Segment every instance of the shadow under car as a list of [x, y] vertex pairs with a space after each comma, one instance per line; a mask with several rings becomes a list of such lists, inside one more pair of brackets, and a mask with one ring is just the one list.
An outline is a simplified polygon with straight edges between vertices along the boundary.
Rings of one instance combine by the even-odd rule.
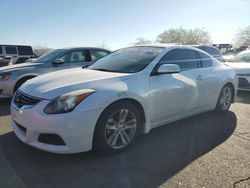
[[143, 188], [159, 186], [202, 155], [204, 155], [222, 143], [230, 137], [236, 128], [237, 120], [234, 112], [228, 112], [224, 114], [217, 114], [213, 112], [208, 112], [154, 129], [147, 135], [140, 136], [133, 146], [124, 152], [119, 154], [103, 156], [98, 156], [93, 152], [65, 155], [61, 155], [44, 152], [24, 144], [15, 137], [14, 133], [10, 133], [0, 136], [0, 187], [83, 187], [145, 187]]

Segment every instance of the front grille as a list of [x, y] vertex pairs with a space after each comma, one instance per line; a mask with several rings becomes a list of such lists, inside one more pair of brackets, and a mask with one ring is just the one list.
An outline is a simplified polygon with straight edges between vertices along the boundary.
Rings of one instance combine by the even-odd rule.
[[250, 89], [250, 83], [246, 80], [248, 79], [243, 78], [239, 78], [238, 83], [238, 87], [244, 89]]
[[42, 133], [44, 134], [40, 134], [38, 138], [38, 142], [39, 142], [52, 145], [66, 145], [64, 141], [63, 141], [61, 137], [55, 134], [46, 134]]
[[42, 100], [28, 95], [26, 94], [25, 94], [19, 90], [18, 90], [15, 95], [14, 98], [13, 102], [14, 102], [15, 105], [19, 108], [20, 108], [27, 105], [28, 106], [33, 106], [40, 102]]
[[19, 129], [21, 129], [25, 134], [27, 130], [27, 129], [16, 122], [15, 123]]

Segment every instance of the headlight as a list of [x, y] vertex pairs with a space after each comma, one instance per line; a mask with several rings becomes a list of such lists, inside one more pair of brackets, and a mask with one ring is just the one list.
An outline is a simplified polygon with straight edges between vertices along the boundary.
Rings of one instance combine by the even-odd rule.
[[54, 114], [67, 113], [73, 111], [77, 105], [87, 97], [95, 92], [95, 90], [91, 89], [81, 89], [83, 90], [79, 90], [64, 94], [54, 99], [45, 107], [44, 112], [47, 114]]
[[11, 72], [6, 72], [8, 73], [0, 73], [0, 80], [9, 80], [10, 76], [11, 76]]

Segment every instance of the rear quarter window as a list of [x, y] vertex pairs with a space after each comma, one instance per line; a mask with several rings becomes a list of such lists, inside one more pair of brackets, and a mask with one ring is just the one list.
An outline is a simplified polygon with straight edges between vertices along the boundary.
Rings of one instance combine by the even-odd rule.
[[18, 54], [21, 55], [31, 55], [29, 56], [33, 55], [33, 51], [31, 46], [18, 46]]
[[200, 58], [202, 65], [203, 68], [212, 67], [213, 65], [213, 59], [211, 57], [204, 53], [200, 52], [199, 51]]
[[92, 49], [90, 50], [89, 50], [91, 55], [91, 59], [92, 61], [96, 61], [108, 55], [109, 53], [109, 52], [102, 50], [96, 49]]

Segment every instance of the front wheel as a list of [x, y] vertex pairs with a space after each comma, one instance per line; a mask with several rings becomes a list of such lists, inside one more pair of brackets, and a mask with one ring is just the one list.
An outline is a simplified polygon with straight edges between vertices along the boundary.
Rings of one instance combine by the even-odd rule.
[[216, 111], [220, 112], [224, 112], [228, 111], [228, 110], [230, 107], [232, 102], [233, 90], [231, 86], [229, 85], [225, 85], [222, 89], [217, 102]]
[[128, 102], [118, 102], [120, 103], [115, 103], [108, 107], [101, 115], [97, 123], [96, 128], [94, 135], [94, 150], [98, 152], [111, 153], [119, 152], [124, 150], [130, 146], [133, 142], [137, 136], [138, 132], [141, 122], [138, 109], [132, 104]]

